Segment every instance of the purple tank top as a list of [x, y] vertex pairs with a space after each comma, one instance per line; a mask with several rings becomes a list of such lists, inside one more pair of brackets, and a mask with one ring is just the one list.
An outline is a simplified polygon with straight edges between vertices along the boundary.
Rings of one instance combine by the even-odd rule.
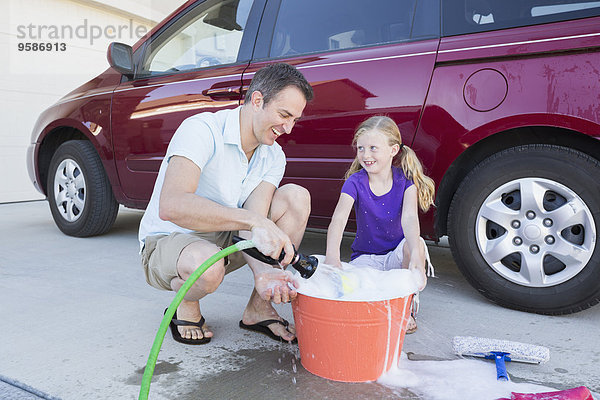
[[404, 237], [401, 220], [404, 191], [414, 183], [407, 179], [400, 168], [392, 167], [393, 177], [393, 185], [389, 192], [381, 196], [374, 195], [369, 186], [368, 174], [363, 168], [349, 177], [345, 182], [342, 188], [342, 193], [346, 193], [355, 199], [354, 206], [357, 224], [357, 230], [356, 237], [351, 247], [353, 252], [351, 258], [352, 260], [363, 254], [386, 254], [395, 249]]

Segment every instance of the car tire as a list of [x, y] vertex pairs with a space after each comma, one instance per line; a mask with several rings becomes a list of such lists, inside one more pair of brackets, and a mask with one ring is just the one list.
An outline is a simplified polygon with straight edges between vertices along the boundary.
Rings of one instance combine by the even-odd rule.
[[100, 159], [94, 147], [88, 140], [71, 140], [60, 145], [51, 160], [47, 183], [48, 193], [48, 200], [53, 219], [60, 230], [67, 235], [78, 237], [86, 237], [103, 234], [111, 228], [116, 218], [118, 211], [118, 204], [114, 197], [110, 183], [107, 177]]
[[505, 307], [536, 313], [558, 315], [580, 311], [600, 302], [600, 248], [597, 244], [597, 233], [600, 226], [600, 187], [598, 183], [600, 164], [597, 160], [579, 151], [560, 146], [536, 144], [510, 148], [495, 154], [478, 164], [461, 182], [451, 202], [448, 217], [448, 235], [453, 256], [459, 268], [471, 285], [488, 298]]

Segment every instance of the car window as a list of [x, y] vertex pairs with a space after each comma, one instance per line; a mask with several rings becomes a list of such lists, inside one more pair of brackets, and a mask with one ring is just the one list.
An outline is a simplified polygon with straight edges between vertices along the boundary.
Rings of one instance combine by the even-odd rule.
[[145, 52], [145, 56], [138, 75], [143, 76], [177, 72], [236, 62], [244, 29], [252, 4], [254, 0], [206, 0], [179, 19], [153, 39]]
[[[273, 58], [292, 55], [345, 49], [411, 40], [429, 35], [435, 35], [439, 25], [437, 17], [432, 24], [423, 8], [417, 11], [417, 0], [380, 0], [370, 3], [366, 6], [364, 0], [281, 0], [279, 11], [271, 44], [269, 56]], [[419, 22], [419, 30], [413, 29], [417, 17]], [[437, 13], [437, 7], [432, 7], [433, 12]]]
[[440, 34], [440, 0], [417, 0], [417, 4], [411, 34], [411, 39], [420, 39], [437, 38]]
[[534, 16], [555, 15], [593, 8], [600, 7], [600, 1], [593, 1], [591, 2], [578, 2], [566, 4], [548, 5], [544, 5], [536, 6], [531, 9], [531, 15]]
[[485, 0], [443, 0], [443, 35], [447, 36], [486, 31], [568, 20], [600, 15], [600, 1], [578, 0], [505, 0], [501, 1]]

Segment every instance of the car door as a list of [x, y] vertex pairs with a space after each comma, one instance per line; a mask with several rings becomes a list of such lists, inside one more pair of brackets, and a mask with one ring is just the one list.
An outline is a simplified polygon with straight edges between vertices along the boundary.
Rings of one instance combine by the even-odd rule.
[[260, 17], [264, 8], [265, 0], [207, 0], [196, 2], [176, 16], [137, 50], [133, 58], [137, 60], [136, 76], [132, 79], [124, 82], [115, 89], [112, 104], [112, 136], [116, 167], [123, 192], [131, 202], [144, 208], [150, 197], [160, 164], [172, 136], [183, 120], [196, 113], [237, 107], [241, 100], [242, 73], [249, 63]]
[[435, 62], [439, 38], [439, 2], [435, 0], [382, 0], [375, 2], [352, 0], [302, 0], [268, 0], [257, 40], [253, 61], [243, 77], [244, 86], [250, 83], [254, 71], [271, 62], [286, 62], [296, 66], [313, 86], [315, 96], [291, 134], [278, 139], [287, 156], [287, 167], [284, 182], [295, 182], [310, 190], [312, 197], [312, 213], [309, 226], [325, 228], [336, 204], [345, 172], [355, 155], [351, 144], [354, 131], [359, 124], [372, 115], [383, 114], [393, 118], [400, 128], [404, 143], [411, 143], [417, 127]]

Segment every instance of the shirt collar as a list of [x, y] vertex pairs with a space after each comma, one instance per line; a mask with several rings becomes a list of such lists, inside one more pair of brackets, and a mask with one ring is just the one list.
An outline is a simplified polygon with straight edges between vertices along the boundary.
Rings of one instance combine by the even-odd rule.
[[[228, 113], [225, 123], [223, 134], [224, 143], [229, 144], [235, 145], [243, 152], [241, 145], [240, 126], [240, 120], [241, 106], [240, 106]], [[254, 154], [261, 159], [267, 157], [267, 152], [266, 145], [260, 144], [256, 149]]]
[[228, 113], [225, 123], [223, 134], [224, 143], [236, 145], [241, 148], [240, 125], [240, 119], [241, 105]]

